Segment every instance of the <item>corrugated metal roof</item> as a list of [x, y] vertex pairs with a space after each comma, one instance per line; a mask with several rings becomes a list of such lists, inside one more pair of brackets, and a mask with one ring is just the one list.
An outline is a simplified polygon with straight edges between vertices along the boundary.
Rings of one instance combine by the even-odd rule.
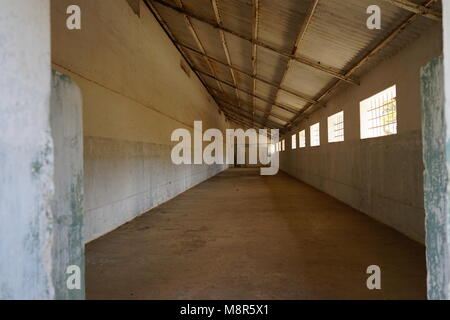
[[376, 1], [370, 0], [327, 0], [325, 1], [319, 1], [317, 9], [304, 40], [301, 50], [301, 54], [321, 63], [335, 68], [341, 70], [346, 70], [358, 55], [363, 55], [371, 44], [381, 41], [384, 36], [392, 31], [398, 23], [411, 14], [407, 11], [391, 5], [383, 1], [378, 1], [382, 12], [382, 30], [369, 30], [366, 26], [367, 16], [366, 9]]
[[[152, 4], [176, 41], [195, 50], [182, 49], [191, 65], [202, 72], [200, 76], [206, 86], [222, 107], [226, 106], [223, 100], [236, 107], [246, 117], [267, 126], [278, 124], [282, 126], [288, 125], [305, 110], [309, 113], [313, 111], [314, 101], [326, 101], [330, 96], [323, 96], [335, 83], [334, 92], [348, 86], [381, 61], [395, 54], [433, 25], [439, 22], [417, 15], [412, 23], [366, 61], [365, 56], [414, 13], [382, 0], [215, 0], [219, 16], [217, 20], [211, 0], [145, 0]], [[374, 4], [380, 6], [382, 13], [382, 30], [370, 30], [366, 27], [367, 7]], [[438, 12], [442, 11], [440, 1], [436, 1], [429, 6]], [[253, 47], [257, 43], [255, 70], [252, 63]], [[305, 31], [297, 50], [295, 50], [296, 41], [302, 31]], [[226, 55], [227, 49], [235, 77], [234, 80]], [[409, 0], [414, 3], [423, 5], [429, 2], [424, 0]], [[252, 39], [256, 25], [258, 33], [256, 39]], [[225, 47], [222, 42], [220, 29], [224, 33]], [[195, 39], [189, 24], [193, 27], [197, 39]], [[363, 58], [364, 63], [353, 71]], [[256, 3], [259, 9], [255, 16]], [[350, 69], [352, 74], [346, 74]]]
[[284, 51], [291, 52], [300, 29], [306, 18], [306, 14], [308, 10], [312, 5], [313, 1], [309, 0], [300, 1], [290, 0], [279, 0], [275, 1], [271, 0], [260, 0], [260, 8], [259, 12], [260, 20], [258, 39], [270, 44]]
[[220, 0], [217, 1], [220, 14], [224, 25], [233, 30], [234, 30], [251, 38], [252, 34], [253, 7], [252, 0], [243, 1], [237, 0], [228, 0], [226, 1]]

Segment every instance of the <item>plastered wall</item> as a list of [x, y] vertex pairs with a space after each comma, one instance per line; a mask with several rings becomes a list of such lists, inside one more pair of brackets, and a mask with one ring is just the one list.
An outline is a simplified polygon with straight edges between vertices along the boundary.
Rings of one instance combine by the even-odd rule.
[[54, 157], [49, 115], [51, 110], [49, 104], [51, 91], [49, 17], [49, 0], [39, 0], [31, 2], [24, 0], [11, 1], [0, 0], [0, 146], [0, 300], [11, 299], [53, 299], [56, 294], [52, 277], [53, 219], [51, 206], [55, 190], [54, 175]]
[[[225, 165], [209, 166], [204, 165], [176, 166], [172, 164], [170, 156], [173, 144], [170, 139], [173, 130], [179, 128], [193, 129], [194, 120], [203, 120], [203, 130], [210, 128], [226, 129], [225, 118], [193, 72], [186, 74], [180, 66], [181, 56], [152, 15], [141, 1], [140, 17], [134, 13], [126, 0], [105, 1], [101, 0], [79, 0], [75, 1], [55, 0], [51, 4], [52, 26], [52, 60], [54, 69], [72, 77], [80, 88], [83, 96], [85, 214], [85, 239], [90, 241], [108, 232], [223, 170]], [[80, 6], [82, 13], [82, 29], [69, 31], [66, 27], [66, 7], [75, 3]]]
[[[315, 111], [309, 118], [304, 120], [286, 135], [286, 151], [280, 153], [281, 169], [291, 175], [323, 191], [420, 242], [424, 242], [425, 227], [424, 221], [423, 178], [421, 123], [420, 68], [442, 54], [442, 27], [438, 23], [394, 56], [382, 62], [361, 78], [361, 85], [348, 87], [328, 101], [326, 108]], [[360, 140], [360, 113], [359, 102], [395, 84], [397, 85], [397, 107], [398, 135]], [[345, 142], [328, 144], [327, 117], [344, 109], [344, 120]], [[306, 128], [307, 148], [290, 150], [291, 134], [297, 133]], [[321, 147], [310, 147], [309, 126], [320, 121]]]

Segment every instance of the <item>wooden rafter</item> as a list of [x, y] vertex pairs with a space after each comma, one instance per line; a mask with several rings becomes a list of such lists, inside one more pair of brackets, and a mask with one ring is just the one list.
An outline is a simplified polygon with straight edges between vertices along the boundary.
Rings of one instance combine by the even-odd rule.
[[[369, 60], [381, 50], [384, 48], [395, 38], [408, 26], [419, 18], [422, 15], [419, 13], [414, 13], [407, 18], [398, 26], [375, 46], [362, 58], [348, 70], [345, 74], [346, 76], [350, 76], [365, 64]], [[333, 91], [337, 88], [340, 83], [340, 80], [335, 81], [315, 99], [319, 102], [309, 105], [299, 112], [286, 126], [286, 128], [290, 127], [296, 122], [297, 122], [304, 113], [315, 106], [322, 101]], [[428, 0], [422, 5], [426, 8], [430, 8], [436, 0]]]
[[313, 61], [305, 57], [295, 56], [290, 53], [277, 49], [270, 45], [259, 40], [255, 40], [240, 33], [218, 25], [217, 23], [204, 18], [173, 5], [161, 0], [152, 0], [152, 1], [172, 10], [184, 15], [205, 23], [215, 28], [234, 35], [235, 36], [258, 46], [262, 47], [275, 53], [296, 61], [302, 64], [307, 65], [312, 68], [319, 70], [335, 78], [345, 81], [354, 85], [359, 85], [359, 80], [343, 75], [340, 71], [328, 66]]
[[[302, 25], [298, 33], [293, 47], [290, 53], [294, 56], [297, 56], [299, 48], [305, 36], [312, 19], [317, 7], [319, 0], [315, 0], [308, 13], [305, 21]], [[293, 59], [289, 59], [284, 70], [283, 69], [283, 74], [281, 79], [280, 84], [275, 97], [275, 101], [277, 101], [280, 93], [280, 89], [287, 75], [293, 61]], [[270, 105], [269, 111], [266, 114], [266, 120], [270, 116], [272, 108]], [[317, 103], [315, 101], [311, 103]]]
[[433, 20], [438, 21], [442, 20], [442, 14], [439, 12], [433, 10], [425, 6], [414, 3], [410, 1], [404, 0], [382, 0], [388, 2], [393, 5], [398, 7], [420, 15]]
[[[238, 90], [243, 92], [253, 97], [255, 97], [265, 102], [292, 113], [297, 113], [298, 110], [294, 109], [294, 108], [279, 104], [274, 101], [271, 101], [257, 94], [254, 94], [251, 92], [241, 88], [237, 88]], [[201, 70], [194, 68], [197, 72], [213, 79], [223, 83], [233, 88], [236, 88], [233, 84], [229, 82], [222, 79], [220, 79], [216, 77], [215, 76]]]
[[[310, 97], [294, 90], [274, 83], [270, 81], [253, 74], [249, 73], [244, 70], [232, 65], [228, 65], [228, 64], [213, 57], [209, 56], [208, 57], [210, 60], [228, 67], [251, 78], [256, 81], [257, 80], [282, 91], [284, 91], [304, 101], [311, 103], [317, 102]], [[177, 44], [199, 55], [203, 55], [201, 52], [187, 45], [180, 43]]]
[[[227, 61], [228, 65], [231, 66], [232, 64], [230, 55], [224, 31], [220, 29], [218, 30], [220, 35], [221, 41]], [[216, 21], [219, 26], [222, 26], [222, 20], [220, 15], [219, 6], [219, 0], [211, 0], [211, 5], [212, 5]], [[236, 87], [238, 87], [238, 86], [233, 68], [229, 68], [233, 82]], [[235, 94], [239, 105], [240, 102], [239, 91], [235, 88]]]

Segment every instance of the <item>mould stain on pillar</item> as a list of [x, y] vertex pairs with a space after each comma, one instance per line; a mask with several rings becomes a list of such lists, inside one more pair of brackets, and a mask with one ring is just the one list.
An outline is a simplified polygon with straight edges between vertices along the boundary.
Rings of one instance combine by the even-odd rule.
[[[83, 137], [82, 114], [82, 102], [80, 90], [74, 82], [67, 76], [54, 72], [52, 82], [51, 115], [51, 126], [55, 149], [54, 153], [55, 159], [55, 195], [52, 208], [54, 230], [53, 231], [53, 265], [52, 276], [55, 288], [55, 299], [84, 299], [84, 257], [83, 180]], [[75, 289], [69, 290], [67, 286], [67, 279], [70, 275], [66, 273], [67, 268], [74, 265], [79, 266], [81, 273], [81, 289]]]
[[448, 249], [449, 243], [447, 227], [449, 222], [449, 193], [448, 189], [449, 179], [449, 155], [450, 147], [446, 130], [446, 117], [444, 105], [444, 90], [443, 57], [431, 60], [421, 71], [422, 114], [423, 146], [423, 160], [425, 168], [424, 175], [424, 191], [426, 218], [426, 233], [428, 282], [428, 299], [448, 299], [450, 294], [448, 290], [449, 282], [448, 276], [449, 264], [449, 254]]

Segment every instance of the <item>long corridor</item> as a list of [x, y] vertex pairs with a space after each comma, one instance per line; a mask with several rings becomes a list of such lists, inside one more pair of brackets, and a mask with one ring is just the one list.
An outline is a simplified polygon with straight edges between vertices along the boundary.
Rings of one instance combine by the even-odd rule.
[[[87, 274], [86, 285], [88, 299], [426, 299], [425, 247], [407, 238], [401, 234], [319, 191], [280, 172], [277, 176], [260, 177], [258, 169], [230, 169], [202, 183], [101, 238], [87, 244], [86, 261]], [[371, 265], [381, 266], [382, 290], [368, 290], [366, 268]]]

